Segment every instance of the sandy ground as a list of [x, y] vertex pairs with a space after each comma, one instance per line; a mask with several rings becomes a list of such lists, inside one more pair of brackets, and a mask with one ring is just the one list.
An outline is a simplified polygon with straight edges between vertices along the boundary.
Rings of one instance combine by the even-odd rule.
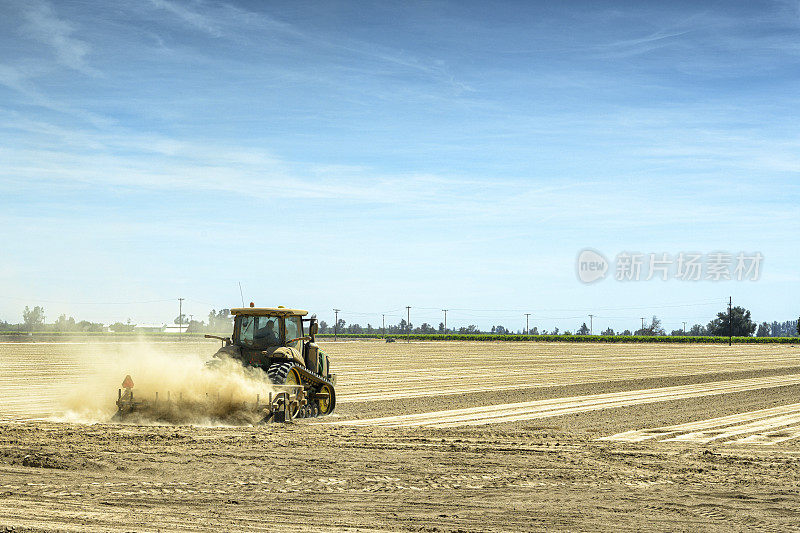
[[[481, 343], [385, 343], [365, 342], [327, 343], [323, 348], [332, 356], [340, 403], [333, 418], [259, 427], [152, 426], [70, 423], [31, 419], [47, 415], [62, 416], [64, 396], [89, 377], [106, 376], [123, 348], [114, 345], [50, 344], [0, 345], [0, 509], [0, 526], [23, 531], [236, 531], [240, 530], [353, 531], [708, 530], [793, 530], [800, 522], [800, 348], [792, 346], [689, 346]], [[158, 347], [164, 353], [177, 355], [214, 350], [214, 344], [174, 343]]]

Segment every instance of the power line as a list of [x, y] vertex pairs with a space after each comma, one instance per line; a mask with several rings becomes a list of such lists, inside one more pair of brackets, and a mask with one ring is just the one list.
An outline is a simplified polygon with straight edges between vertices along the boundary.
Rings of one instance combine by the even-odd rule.
[[410, 312], [411, 306], [406, 306], [407, 314], [407, 342], [410, 343], [410, 335], [411, 329], [410, 316]]
[[184, 298], [178, 298], [179, 302], [179, 313], [178, 317], [179, 335], [179, 339], [182, 339], [183, 332], [182, 323], [183, 325], [182, 303], [184, 300]]
[[340, 311], [340, 309], [332, 309], [335, 313], [335, 323], [334, 327], [335, 333], [335, 337], [334, 341], [338, 340], [338, 314]]
[[[551, 311], [577, 311], [608, 310], [632, 310], [655, 309], [683, 307], [691, 307], [708, 304], [719, 303], [718, 299], [700, 301], [659, 305], [635, 306], [611, 307], [572, 308], [551, 308], [546, 310]], [[490, 309], [468, 308], [451, 308], [451, 310], [460, 311], [483, 312], [501, 313], [503, 312], [514, 313], [527, 311], [527, 309]], [[432, 309], [428, 308], [415, 307], [415, 309]]]
[[40, 303], [74, 305], [129, 305], [153, 303], [158, 303], [173, 302], [173, 298], [154, 300], [130, 301], [102, 302], [74, 302], [43, 299], [29, 298], [23, 298], [4, 296], [0, 296], [0, 299]]

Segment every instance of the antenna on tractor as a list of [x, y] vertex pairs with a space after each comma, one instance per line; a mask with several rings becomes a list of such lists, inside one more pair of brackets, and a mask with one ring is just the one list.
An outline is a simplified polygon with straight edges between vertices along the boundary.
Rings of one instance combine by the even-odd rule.
[[242, 288], [241, 282], [238, 282], [240, 291], [240, 295], [242, 303], [242, 307], [245, 307]]

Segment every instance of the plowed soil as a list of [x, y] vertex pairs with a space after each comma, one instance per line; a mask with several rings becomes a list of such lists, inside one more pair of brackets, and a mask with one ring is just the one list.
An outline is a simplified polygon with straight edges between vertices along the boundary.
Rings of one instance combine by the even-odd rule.
[[[323, 344], [337, 375], [338, 408], [334, 416], [282, 425], [239, 427], [124, 425], [108, 423], [102, 413], [94, 424], [66, 422], [67, 396], [115, 367], [117, 355], [131, 348], [116, 344], [0, 344], [0, 526], [22, 531], [507, 531], [556, 530], [792, 530], [800, 521], [800, 348], [793, 346], [614, 345], [521, 343], [389, 343], [362, 341]], [[176, 355], [214, 352], [215, 344], [183, 342], [157, 345], [162, 352]], [[119, 383], [110, 383], [112, 401]]]

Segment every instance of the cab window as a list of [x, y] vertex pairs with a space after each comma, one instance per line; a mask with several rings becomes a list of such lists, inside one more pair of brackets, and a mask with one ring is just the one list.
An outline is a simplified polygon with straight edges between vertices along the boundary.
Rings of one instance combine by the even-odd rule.
[[280, 317], [261, 316], [257, 318], [257, 323], [254, 336], [255, 343], [260, 346], [281, 346], [280, 323]]
[[279, 346], [282, 344], [281, 329], [281, 317], [259, 316], [242, 316], [239, 328], [239, 341], [241, 345], [258, 349], [273, 346]]
[[298, 338], [302, 336], [302, 328], [300, 320], [300, 317], [295, 316], [285, 317], [286, 339], [288, 341]]
[[242, 316], [240, 322], [239, 339], [242, 344], [248, 345], [252, 345], [254, 337], [255, 323], [255, 317], [247, 316]]

